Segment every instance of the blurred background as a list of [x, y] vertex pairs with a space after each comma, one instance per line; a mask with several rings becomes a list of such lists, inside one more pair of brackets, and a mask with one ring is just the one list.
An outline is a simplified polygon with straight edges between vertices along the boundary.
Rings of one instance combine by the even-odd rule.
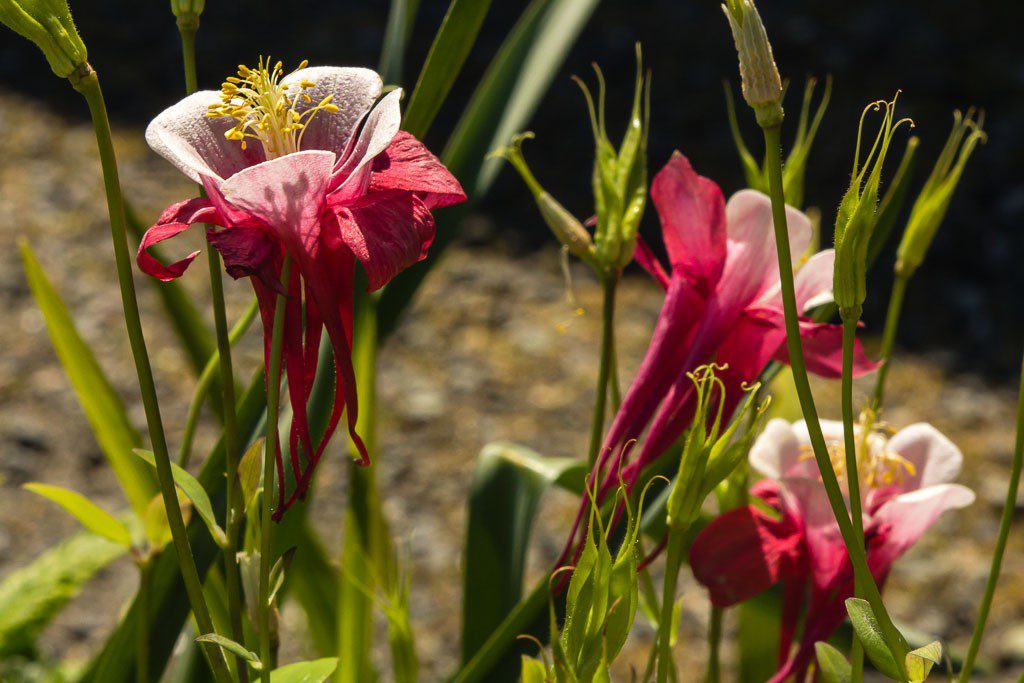
[[[791, 123], [805, 76], [835, 77], [832, 101], [810, 159], [806, 203], [821, 208], [824, 243], [830, 239], [834, 207], [846, 188], [858, 118], [865, 103], [901, 92], [900, 112], [913, 118], [921, 141], [915, 193], [949, 132], [954, 108], [984, 107], [989, 142], [975, 153], [928, 259], [910, 285], [898, 342], [887, 419], [897, 425], [930, 420], [964, 449], [968, 464], [963, 479], [980, 493], [971, 510], [949, 516], [896, 569], [888, 593], [897, 617], [962, 649], [969, 634], [995, 534], [1013, 440], [1013, 398], [1022, 343], [1024, 209], [1024, 42], [1019, 40], [1021, 11], [1010, 2], [929, 0], [824, 3], [811, 0], [761, 0], [762, 10], [783, 76], [791, 79]], [[597, 345], [599, 292], [583, 268], [573, 268], [575, 301], [569, 303], [554, 244], [520, 180], [504, 169], [492, 191], [463, 224], [461, 240], [441, 261], [381, 356], [381, 476], [389, 516], [412, 569], [412, 609], [426, 681], [448, 674], [457, 654], [459, 583], [455, 562], [464, 536], [464, 501], [476, 454], [486, 442], [509, 438], [551, 455], [580, 455], [586, 446]], [[27, 235], [139, 426], [143, 424], [114, 286], [99, 172], [84, 102], [50, 71], [36, 47], [8, 32], [0, 33], [0, 284], [0, 338], [0, 579], [76, 528], [62, 512], [17, 487], [38, 479], [83, 491], [110, 510], [122, 505], [115, 483], [66, 382], [24, 280], [15, 240]], [[744, 186], [725, 115], [722, 79], [737, 80], [735, 50], [718, 2], [711, 0], [603, 0], [530, 125], [538, 136], [525, 153], [540, 181], [580, 217], [591, 214], [592, 140], [583, 98], [569, 77], [576, 73], [593, 84], [590, 62], [599, 63], [609, 84], [608, 121], [613, 140], [624, 124], [633, 87], [636, 41], [653, 76], [649, 169], [654, 173], [677, 148], [728, 194]], [[74, 14], [105, 88], [127, 192], [147, 218], [191, 191], [189, 183], [148, 150], [141, 138], [144, 124], [183, 93], [179, 40], [165, 1], [72, 0]], [[198, 37], [200, 86], [213, 89], [239, 64], [269, 53], [283, 61], [376, 66], [389, 3], [342, 0], [208, 0]], [[134, 571], [124, 562], [106, 570], [48, 631], [44, 655], [87, 657], [117, 620], [118, 607], [134, 591]], [[1006, 680], [1024, 664], [1024, 544], [1018, 529], [1010, 549], [986, 647], [991, 680]], [[181, 427], [194, 382], [148, 284], [140, 290], [170, 433]], [[437, 152], [524, 2], [494, 2], [474, 52], [426, 142]], [[661, 302], [659, 291], [638, 271], [624, 283], [618, 334], [623, 379], [628, 381], [642, 356]], [[337, 452], [318, 475], [317, 523], [329, 544], [337, 540], [345, 483]], [[560, 548], [573, 501], [558, 499], [541, 521], [530, 576], [541, 576]], [[410, 89], [448, 2], [422, 0], [402, 84]], [[890, 245], [869, 280], [865, 335], [880, 335], [888, 295], [894, 245]], [[684, 586], [685, 641], [700, 642], [707, 611], [700, 588]], [[258, 362], [259, 335], [250, 333], [242, 347], [239, 376]], [[245, 282], [229, 284], [230, 314], [236, 317], [252, 296]], [[835, 386], [818, 383], [825, 417], [838, 417]], [[182, 282], [200, 301], [206, 296], [205, 272], [192, 272]], [[751, 150], [758, 151], [758, 131], [745, 107], [739, 116]], [[642, 661], [651, 635], [640, 626], [633, 661]], [[649, 210], [642, 231], [660, 245], [655, 213]], [[197, 442], [197, 453], [215, 437], [208, 429]], [[696, 647], [685, 660], [697, 667], [703, 654]], [[298, 637], [287, 646], [302, 655]]]

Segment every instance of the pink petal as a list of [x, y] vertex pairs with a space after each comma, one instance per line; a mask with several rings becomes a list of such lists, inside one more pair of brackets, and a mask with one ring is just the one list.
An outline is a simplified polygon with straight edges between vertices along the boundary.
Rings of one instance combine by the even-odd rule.
[[634, 255], [634, 260], [664, 288], [668, 290], [670, 279], [668, 274], [663, 266], [654, 254], [647, 242], [638, 233]]
[[321, 217], [326, 199], [326, 191], [334, 161], [334, 154], [326, 151], [307, 151], [284, 156], [244, 169], [223, 183], [221, 190], [226, 201], [269, 225], [297, 259], [308, 259], [317, 251]]
[[368, 291], [375, 291], [385, 284], [400, 271], [426, 257], [428, 248], [434, 237], [435, 229], [433, 217], [423, 202], [410, 192], [392, 191], [369, 193], [356, 203], [340, 209], [337, 213], [342, 238], [362, 264], [368, 276]]
[[280, 248], [273, 238], [268, 235], [265, 229], [257, 228], [233, 227], [217, 230], [212, 228], [207, 230], [207, 240], [221, 255], [226, 271], [235, 279], [246, 277], [257, 277], [268, 287], [275, 290], [281, 289], [275, 268], [280, 259]]
[[180, 234], [194, 223], [201, 222], [217, 222], [220, 218], [208, 199], [199, 197], [174, 204], [166, 209], [159, 218], [156, 224], [146, 231], [139, 246], [136, 259], [139, 267], [143, 272], [162, 281], [169, 281], [181, 276], [199, 252], [194, 252], [182, 259], [169, 265], [162, 264], [147, 251], [151, 246]]
[[916, 423], [901, 430], [888, 441], [888, 450], [899, 454], [913, 465], [916, 473], [912, 476], [905, 476], [902, 488], [907, 491], [919, 488], [925, 488], [953, 481], [959, 474], [962, 466], [963, 456], [959, 448], [930, 424], [924, 423]]
[[667, 165], [655, 176], [651, 186], [651, 196], [661, 220], [664, 241], [673, 268], [704, 292], [709, 292], [721, 275], [726, 253], [725, 235], [726, 231], [724, 201], [721, 191], [713, 181], [697, 174], [686, 157], [675, 151]]
[[[838, 325], [800, 320], [800, 328], [803, 351], [807, 368], [811, 373], [828, 378], [837, 378], [841, 376], [842, 364], [842, 326]], [[856, 378], [877, 370], [878, 364], [867, 356], [859, 339], [855, 341], [853, 373]], [[784, 344], [778, 348], [775, 358], [781, 362], [789, 364], [788, 347]]]
[[378, 155], [373, 161], [370, 179], [370, 191], [401, 190], [415, 193], [430, 210], [464, 202], [466, 196], [460, 184], [436, 156], [411, 134], [399, 130], [384, 152]]
[[814, 585], [821, 588], [835, 585], [841, 576], [848, 561], [845, 545], [843, 541], [822, 482], [818, 479], [796, 477], [783, 479], [786, 508], [802, 523], [808, 552], [810, 571]]
[[[719, 295], [723, 310], [742, 309], [776, 287], [779, 280], [777, 256], [770, 199], [762, 193], [754, 190], [742, 190], [731, 197], [726, 205], [727, 237], [727, 254], [719, 288]], [[812, 234], [810, 221], [804, 214], [793, 208], [786, 206], [790, 244], [794, 261], [798, 260], [806, 249]]]
[[340, 158], [347, 148], [359, 125], [380, 95], [383, 84], [379, 74], [366, 68], [319, 66], [299, 70], [282, 79], [282, 85], [295, 90], [303, 80], [314, 82], [314, 86], [302, 91], [312, 100], [307, 104], [301, 97], [296, 108], [300, 113], [318, 104], [327, 96], [333, 96], [332, 102], [339, 107], [339, 112], [317, 111], [302, 134], [302, 150], [325, 150], [333, 152]]
[[939, 484], [896, 496], [883, 505], [873, 516], [871, 531], [880, 535], [883, 539], [871, 559], [884, 567], [889, 565], [910, 548], [946, 510], [962, 508], [972, 503], [976, 497], [972, 490], [958, 484]]
[[401, 122], [400, 101], [402, 93], [401, 89], [396, 89], [387, 94], [367, 116], [356, 140], [348, 149], [344, 158], [339, 157], [330, 186], [332, 194], [336, 194], [338, 199], [350, 200], [362, 195], [368, 188], [372, 161], [380, 154], [386, 150], [398, 132]]
[[[813, 255], [795, 271], [794, 281], [797, 309], [801, 314], [825, 303], [830, 303], [833, 299], [832, 293], [835, 255], [833, 249], [826, 249]], [[782, 310], [781, 286], [778, 282], [758, 300], [758, 305]]]
[[212, 118], [206, 116], [209, 105], [220, 101], [220, 93], [215, 91], [198, 91], [160, 113], [147, 127], [146, 139], [151, 148], [169, 161], [195, 182], [202, 182], [202, 176], [209, 176], [221, 181], [247, 167], [264, 161], [265, 157], [261, 145], [252, 144], [244, 151], [239, 141], [226, 140], [224, 133], [235, 125], [235, 120], [223, 117]]

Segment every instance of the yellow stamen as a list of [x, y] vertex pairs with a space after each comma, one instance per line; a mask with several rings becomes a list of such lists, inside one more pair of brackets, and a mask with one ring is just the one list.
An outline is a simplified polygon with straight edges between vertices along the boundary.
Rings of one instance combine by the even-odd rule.
[[[873, 413], [866, 410], [860, 417], [858, 437], [856, 441], [858, 472], [861, 483], [871, 489], [894, 485], [901, 485], [906, 477], [916, 477], [916, 469], [913, 464], [897, 452], [888, 449], [888, 440], [894, 431], [889, 425], [877, 422]], [[838, 479], [843, 482], [847, 477], [845, 444], [839, 440], [828, 443], [828, 452], [831, 463]], [[814, 458], [813, 451], [809, 445], [801, 446], [801, 460]]]

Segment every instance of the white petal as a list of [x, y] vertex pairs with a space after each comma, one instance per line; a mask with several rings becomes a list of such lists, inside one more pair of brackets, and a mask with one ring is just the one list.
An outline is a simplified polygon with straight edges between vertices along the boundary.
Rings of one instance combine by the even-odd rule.
[[235, 125], [234, 119], [223, 117], [213, 118], [206, 116], [209, 105], [220, 101], [220, 93], [215, 91], [199, 91], [187, 97], [159, 114], [147, 127], [146, 139], [151, 148], [169, 161], [198, 184], [204, 175], [221, 181], [246, 167], [262, 162], [265, 158], [261, 144], [250, 144], [244, 152], [239, 141], [227, 140], [223, 134]]
[[334, 182], [340, 182], [339, 192], [347, 196], [359, 196], [364, 191], [370, 168], [368, 164], [387, 148], [399, 130], [401, 122], [400, 101], [402, 93], [401, 89], [396, 89], [384, 97], [368, 115], [357, 140], [335, 173]]
[[888, 441], [888, 449], [899, 454], [913, 465], [917, 472], [903, 485], [906, 490], [928, 487], [952, 481], [959, 475], [964, 457], [958, 447], [929, 423], [916, 423], [901, 430]]
[[940, 484], [896, 496], [883, 505], [872, 517], [872, 526], [884, 534], [881, 546], [876, 552], [883, 563], [891, 563], [910, 548], [946, 510], [964, 508], [975, 500], [974, 492], [960, 484]]
[[791, 425], [785, 420], [776, 418], [769, 421], [750, 449], [749, 460], [751, 467], [767, 477], [777, 480], [781, 479], [799, 458], [801, 451], [801, 445]]
[[307, 104], [302, 97], [296, 108], [300, 113], [318, 104], [327, 96], [332, 96], [332, 103], [340, 107], [337, 113], [319, 111], [313, 116], [302, 136], [302, 150], [319, 149], [333, 151], [340, 159], [360, 123], [380, 96], [383, 85], [380, 75], [368, 68], [319, 66], [298, 70], [282, 80], [282, 85], [291, 88], [304, 80], [314, 82], [314, 86], [303, 91], [312, 100]]

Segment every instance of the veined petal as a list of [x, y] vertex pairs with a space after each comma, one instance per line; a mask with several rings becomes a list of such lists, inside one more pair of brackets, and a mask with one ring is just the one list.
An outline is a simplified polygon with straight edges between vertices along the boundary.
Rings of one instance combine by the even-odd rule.
[[207, 198], [198, 197], [175, 204], [165, 209], [156, 223], [145, 232], [138, 249], [136, 258], [139, 268], [145, 273], [162, 281], [169, 281], [181, 276], [199, 252], [193, 252], [184, 258], [169, 265], [162, 264], [147, 251], [151, 246], [180, 234], [193, 224], [199, 222], [217, 223], [220, 219], [216, 210]]
[[960, 484], [940, 484], [905, 493], [894, 497], [880, 507], [873, 516], [871, 529], [879, 533], [882, 540], [872, 554], [872, 560], [882, 566], [888, 566], [911, 547], [945, 511], [965, 507], [975, 500], [974, 492]]
[[220, 93], [215, 91], [199, 91], [185, 98], [162, 112], [147, 126], [146, 139], [151, 148], [169, 161], [195, 182], [201, 183], [204, 175], [221, 181], [249, 166], [262, 162], [265, 158], [262, 145], [254, 144], [243, 150], [240, 142], [226, 139], [223, 135], [237, 123], [231, 118], [206, 116], [209, 105], [220, 102]]
[[341, 159], [360, 123], [380, 96], [383, 85], [380, 75], [370, 69], [353, 67], [316, 66], [299, 70], [282, 79], [282, 85], [295, 91], [303, 80], [316, 84], [302, 91], [310, 100], [299, 99], [295, 108], [300, 114], [319, 103], [329, 95], [339, 108], [337, 112], [318, 111], [307, 124], [302, 137], [302, 150], [325, 150], [333, 152]]
[[344, 159], [340, 157], [331, 182], [331, 192], [339, 199], [350, 200], [362, 195], [368, 188], [372, 161], [380, 154], [386, 150], [399, 131], [401, 121], [400, 102], [402, 93], [401, 89], [396, 89], [385, 96], [367, 116], [356, 140], [346, 151]]
[[676, 151], [664, 168], [654, 177], [651, 187], [651, 196], [660, 218], [664, 240], [673, 269], [706, 294], [720, 280], [726, 255], [726, 219], [724, 199], [721, 190], [713, 181], [697, 174], [686, 157]]
[[362, 264], [368, 276], [368, 291], [376, 291], [399, 272], [426, 257], [428, 248], [435, 235], [434, 219], [425, 204], [413, 193], [393, 190], [371, 193], [338, 211], [337, 216], [343, 240]]
[[925, 488], [947, 483], [956, 479], [962, 467], [963, 456], [959, 448], [930, 424], [924, 423], [916, 423], [902, 429], [888, 441], [888, 450], [897, 453], [913, 465], [915, 472], [913, 476], [905, 476], [902, 488], [908, 491], [919, 488]]
[[415, 193], [430, 210], [464, 202], [466, 196], [460, 184], [439, 159], [411, 134], [399, 130], [386, 149], [373, 160], [369, 191], [400, 190]]

